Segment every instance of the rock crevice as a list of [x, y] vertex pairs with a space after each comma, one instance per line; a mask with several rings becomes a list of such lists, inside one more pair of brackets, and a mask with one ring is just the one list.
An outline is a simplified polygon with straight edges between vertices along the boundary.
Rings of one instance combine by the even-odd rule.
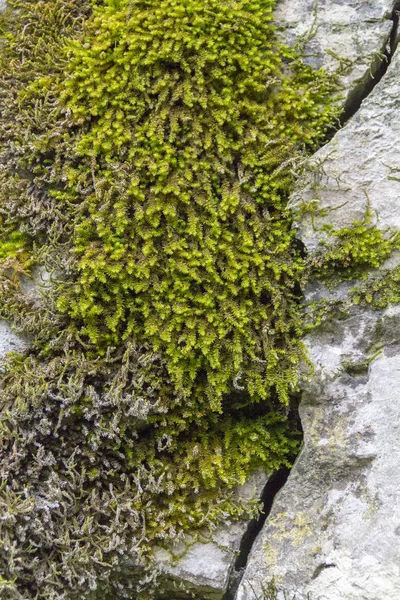
[[398, 45], [400, 36], [399, 29], [400, 1], [397, 1], [392, 11], [390, 19], [392, 24], [390, 34], [386, 43], [378, 60], [371, 63], [370, 77], [365, 80], [364, 85], [360, 88], [358, 93], [353, 95], [349, 95], [345, 104], [344, 109], [340, 121], [342, 126], [359, 110], [363, 100], [367, 98], [375, 87], [380, 81], [387, 71]]

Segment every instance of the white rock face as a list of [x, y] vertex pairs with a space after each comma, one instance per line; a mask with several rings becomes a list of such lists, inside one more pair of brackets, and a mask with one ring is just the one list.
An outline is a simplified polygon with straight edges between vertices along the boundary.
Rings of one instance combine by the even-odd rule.
[[400, 228], [399, 200], [400, 186], [400, 120], [399, 116], [400, 68], [400, 51], [393, 56], [393, 61], [383, 79], [363, 103], [361, 108], [343, 129], [338, 132], [332, 141], [316, 153], [314, 163], [316, 167], [313, 178], [300, 185], [292, 200], [294, 205], [317, 200], [319, 208], [328, 210], [330, 216], [305, 220], [299, 225], [302, 239], [309, 250], [315, 248], [321, 236], [315, 232], [327, 221], [338, 228], [348, 225], [354, 220], [363, 218], [368, 201], [376, 216], [379, 227]]
[[[392, 306], [382, 312], [353, 307], [345, 320], [334, 321], [315, 332], [307, 341], [316, 374], [305, 386], [300, 412], [304, 430], [304, 446], [286, 484], [277, 497], [270, 515], [252, 550], [236, 600], [256, 600], [266, 582], [274, 578], [281, 596], [293, 594], [301, 600], [400, 600], [400, 307]], [[386, 74], [352, 119], [315, 157], [315, 164], [322, 163], [323, 168], [311, 172], [299, 186], [293, 204], [317, 200], [326, 213], [315, 220], [303, 220], [299, 226], [300, 235], [309, 250], [315, 249], [323, 234], [318, 229], [325, 223], [341, 228], [364, 216], [367, 201], [382, 228], [391, 227], [400, 229], [400, 52], [396, 52]], [[321, 286], [308, 291], [309, 298], [324, 292]], [[378, 7], [382, 3], [365, 2], [365, 7]], [[382, 352], [369, 363], [378, 349]], [[356, 2], [347, 2], [347, 8], [354, 6]], [[344, 294], [345, 285], [337, 293]]]
[[9, 352], [14, 351], [18, 351], [22, 350], [26, 347], [26, 343], [12, 331], [8, 324], [3, 321], [0, 321], [0, 360]]
[[300, 42], [304, 44], [306, 62], [317, 68], [322, 67], [334, 72], [339, 72], [343, 91], [343, 98], [346, 103], [356, 102], [382, 62], [382, 53], [387, 50], [393, 24], [390, 19], [396, 4], [396, 0], [278, 0], [275, 15], [278, 26], [282, 28], [284, 41], [292, 45]]
[[[400, 352], [396, 345], [400, 333], [400, 308], [386, 310], [383, 314], [358, 311], [346, 321], [334, 323], [309, 341], [310, 354], [319, 371], [303, 396], [300, 413], [304, 430], [304, 447], [287, 483], [278, 496], [266, 525], [253, 548], [237, 599], [242, 600], [257, 600], [263, 584], [273, 578], [281, 591], [296, 594], [296, 600], [398, 600], [400, 596], [400, 470], [398, 466], [400, 457]], [[355, 362], [364, 360], [371, 341], [386, 339], [382, 355], [358, 373], [347, 372], [345, 364], [350, 356]]]

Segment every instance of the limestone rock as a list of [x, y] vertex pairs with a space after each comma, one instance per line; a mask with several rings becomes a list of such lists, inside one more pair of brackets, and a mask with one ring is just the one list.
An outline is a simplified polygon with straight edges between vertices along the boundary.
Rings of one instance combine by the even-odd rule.
[[299, 225], [302, 239], [308, 249], [313, 251], [322, 236], [317, 232], [326, 221], [336, 228], [341, 228], [358, 219], [362, 219], [365, 214], [367, 202], [376, 214], [377, 224], [382, 228], [389, 227], [400, 228], [399, 198], [400, 188], [400, 157], [399, 146], [400, 124], [399, 112], [400, 102], [400, 52], [397, 52], [384, 78], [363, 103], [361, 108], [343, 129], [339, 131], [331, 142], [319, 150], [314, 157], [312, 167], [313, 175], [300, 184], [292, 200], [294, 206], [316, 201], [319, 208], [329, 210], [329, 216], [304, 219]]
[[[300, 411], [304, 432], [304, 446], [286, 484], [277, 497], [270, 515], [252, 550], [236, 600], [254, 600], [262, 597], [262, 586], [274, 577], [281, 598], [292, 593], [299, 600], [397, 600], [400, 595], [400, 308], [392, 306], [382, 312], [353, 307], [346, 319], [328, 324], [307, 338], [307, 342], [317, 374], [305, 385]], [[314, 166], [299, 186], [293, 201], [294, 205], [317, 200], [326, 213], [313, 221], [305, 219], [299, 225], [299, 234], [308, 250], [316, 249], [323, 235], [319, 228], [326, 222], [339, 229], [364, 216], [367, 201], [381, 228], [400, 228], [400, 51], [394, 55], [387, 73], [364, 102], [358, 112], [315, 157]], [[315, 287], [308, 291], [308, 298], [325, 292]], [[364, 2], [371, 10], [382, 3]], [[345, 294], [345, 285], [336, 293]], [[377, 349], [381, 353], [374, 359]]]
[[[203, 541], [195, 542], [192, 546], [190, 536], [186, 539], [186, 544], [180, 543], [168, 550], [159, 549], [156, 554], [157, 564], [165, 576], [163, 591], [168, 590], [174, 593], [174, 599], [180, 597], [177, 590], [182, 587], [184, 591], [182, 598], [189, 598], [191, 593], [195, 594], [203, 600], [220, 600], [226, 591], [242, 539], [249, 525], [246, 520], [227, 523], [214, 531], [211, 540], [209, 534], [204, 537]], [[246, 500], [259, 499], [268, 479], [268, 474], [261, 470], [256, 473], [243, 485], [238, 488], [237, 493], [238, 497]], [[182, 559], [174, 560], [174, 556], [178, 556], [183, 553]]]
[[6, 322], [0, 320], [0, 361], [8, 352], [15, 351], [19, 351], [23, 350], [26, 346], [26, 342], [15, 334]]
[[396, 4], [396, 0], [278, 0], [275, 15], [277, 23], [281, 30], [284, 41], [292, 45], [301, 42], [304, 46], [305, 60], [315, 68], [323, 67], [333, 72], [339, 72], [343, 91], [343, 99], [348, 106], [359, 101], [368, 83], [373, 82], [373, 78], [381, 65], [385, 51], [390, 52], [389, 44], [393, 25], [391, 18]]

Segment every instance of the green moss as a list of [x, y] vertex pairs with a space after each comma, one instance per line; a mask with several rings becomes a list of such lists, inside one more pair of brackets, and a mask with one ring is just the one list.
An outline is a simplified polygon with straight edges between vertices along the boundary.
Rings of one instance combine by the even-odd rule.
[[339, 281], [354, 280], [361, 278], [365, 279], [370, 271], [379, 267], [385, 262], [394, 251], [400, 247], [400, 238], [398, 232], [384, 231], [371, 222], [373, 216], [368, 204], [363, 220], [354, 221], [347, 227], [336, 229], [330, 226], [325, 226], [324, 230], [328, 233], [330, 240], [324, 244], [326, 248], [310, 258], [311, 277], [335, 284]]
[[6, 235], [2, 235], [0, 239], [0, 261], [3, 262], [7, 259], [18, 259], [21, 263], [25, 264], [29, 258], [29, 251], [27, 251], [28, 238], [18, 231], [15, 231]]
[[[74, 202], [76, 183], [87, 188], [83, 216], [75, 228], [76, 284], [59, 300], [59, 308], [74, 318], [81, 336], [95, 346], [95, 351], [133, 336], [148, 342], [163, 355], [176, 390], [188, 396], [207, 394], [213, 410], [217, 410], [233, 379], [240, 374], [241, 385], [254, 401], [267, 398], [274, 389], [284, 404], [296, 384], [296, 366], [305, 354], [294, 332], [299, 328], [297, 284], [302, 276], [303, 262], [294, 246], [289, 214], [284, 209], [293, 178], [290, 167], [300, 144], [315, 145], [332, 119], [335, 110], [321, 105], [331, 87], [326, 77], [303, 66], [294, 55], [276, 42], [271, 25], [272, 1], [256, 2], [244, 2], [232, 12], [231, 4], [188, 2], [184, 9], [176, 0], [159, 3], [117, 3], [97, 10], [85, 33], [86, 46], [75, 45], [62, 98], [82, 132], [75, 141], [80, 166], [67, 171], [69, 185], [59, 202]], [[290, 75], [282, 76], [283, 60], [290, 62]]]
[[134, 567], [148, 564], [153, 546], [182, 538], [185, 532], [212, 528], [226, 518], [238, 518], [255, 509], [237, 501], [231, 491], [259, 466], [271, 471], [289, 462], [299, 444], [287, 417], [291, 397], [297, 386], [299, 364], [307, 358], [301, 339], [304, 328], [300, 285], [308, 268], [295, 243], [287, 200], [294, 181], [294, 168], [306, 152], [317, 147], [338, 112], [328, 98], [334, 83], [322, 72], [313, 72], [295, 53], [276, 41], [272, 20], [273, 1], [147, 0], [96, 2], [81, 0], [26, 0], [2, 17], [5, 44], [1, 55], [0, 118], [0, 209], [7, 230], [19, 232], [4, 242], [8, 258], [17, 259], [30, 239], [30, 259], [51, 271], [53, 284], [26, 298], [7, 267], [0, 270], [0, 314], [33, 337], [30, 352], [2, 363], [0, 418], [3, 450], [0, 497], [0, 566], [4, 598], [64, 599], [133, 596], [137, 584], [130, 579]]
[[399, 250], [400, 243], [399, 232], [391, 230], [383, 230], [372, 223], [372, 214], [367, 203], [364, 219], [353, 222], [347, 227], [336, 229], [328, 225], [323, 228], [328, 235], [328, 240], [322, 243], [318, 250], [307, 258], [306, 281], [321, 280], [331, 292], [341, 283], [355, 281], [355, 285], [339, 298], [324, 298], [306, 304], [304, 315], [304, 331], [310, 331], [332, 319], [342, 319], [348, 317], [349, 312], [354, 305], [368, 306], [376, 310], [387, 307], [391, 303], [400, 303], [400, 267], [384, 268], [385, 261]]
[[398, 304], [400, 301], [400, 266], [390, 269], [383, 269], [378, 272], [371, 275], [363, 282], [357, 285], [350, 291], [352, 302], [358, 305], [370, 306], [375, 309], [380, 309], [385, 308], [390, 304]]

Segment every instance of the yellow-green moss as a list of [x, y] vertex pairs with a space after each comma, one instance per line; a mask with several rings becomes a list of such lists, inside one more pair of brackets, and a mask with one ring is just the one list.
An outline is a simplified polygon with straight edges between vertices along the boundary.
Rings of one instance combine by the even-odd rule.
[[365, 279], [371, 270], [380, 267], [393, 252], [400, 247], [400, 237], [397, 231], [384, 231], [372, 222], [373, 215], [368, 204], [363, 219], [352, 222], [348, 227], [337, 229], [327, 225], [323, 229], [328, 233], [329, 238], [320, 252], [310, 257], [309, 262], [312, 277], [334, 284], [339, 281]]
[[393, 230], [382, 230], [372, 222], [372, 214], [368, 203], [363, 219], [352, 222], [348, 227], [337, 229], [327, 225], [322, 229], [328, 234], [328, 239], [320, 245], [319, 249], [307, 258], [306, 279], [310, 281], [320, 280], [331, 290], [344, 281], [355, 281], [355, 286], [339, 298], [324, 298], [307, 304], [304, 315], [305, 330], [309, 331], [330, 320], [345, 318], [353, 305], [369, 306], [376, 310], [400, 301], [400, 267], [385, 268], [384, 264], [400, 247], [399, 231]]

